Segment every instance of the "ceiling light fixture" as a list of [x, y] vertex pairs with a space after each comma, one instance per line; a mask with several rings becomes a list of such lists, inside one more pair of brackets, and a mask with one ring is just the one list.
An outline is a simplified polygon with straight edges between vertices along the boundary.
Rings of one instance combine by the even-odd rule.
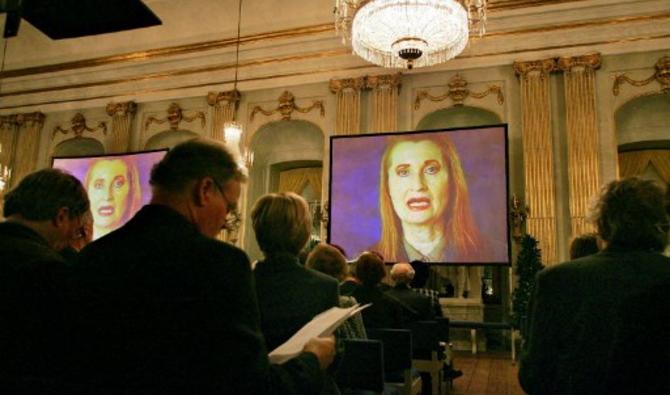
[[466, 48], [470, 32], [482, 36], [485, 32], [487, 5], [487, 0], [336, 0], [335, 15], [336, 29], [346, 42], [351, 42], [354, 53], [368, 61], [383, 67], [394, 68], [408, 68], [429, 66], [445, 62], [460, 54]]
[[[236, 111], [233, 111], [233, 120], [224, 123], [224, 138], [226, 142], [233, 150], [235, 155], [237, 155], [240, 160], [242, 156], [240, 149], [240, 143], [243, 132], [242, 124], [236, 121]], [[237, 89], [239, 60], [240, 34], [242, 7], [242, 0], [238, 0], [238, 16], [236, 48], [235, 67], [233, 94], [239, 96]]]

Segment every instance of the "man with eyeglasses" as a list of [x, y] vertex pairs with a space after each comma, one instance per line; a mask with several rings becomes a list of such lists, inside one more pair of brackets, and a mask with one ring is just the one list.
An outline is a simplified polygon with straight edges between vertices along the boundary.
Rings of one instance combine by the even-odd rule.
[[[551, 266], [538, 273], [530, 306], [531, 312], [527, 338], [522, 353], [519, 374], [520, 383], [528, 394], [590, 394], [613, 393], [606, 389], [608, 363], [617, 352], [616, 337], [620, 329], [635, 323], [626, 321], [620, 307], [627, 299], [670, 281], [670, 259], [661, 253], [668, 242], [668, 214], [666, 210], [663, 189], [650, 180], [628, 178], [607, 184], [595, 207], [594, 217], [599, 236], [607, 246], [600, 252], [565, 263]], [[649, 372], [649, 384], [655, 378], [667, 382], [667, 354], [663, 363]], [[639, 309], [656, 309], [657, 314], [665, 310], [667, 316], [667, 296], [653, 304], [639, 305]], [[613, 362], [625, 364], [635, 371], [642, 361], [633, 358]], [[646, 391], [639, 386], [627, 393], [667, 393]]]
[[81, 227], [83, 215], [89, 211], [89, 202], [86, 192], [80, 182], [72, 175], [56, 169], [44, 169], [27, 175], [20, 183], [5, 196], [3, 213], [6, 220], [0, 223], [0, 392], [4, 394], [25, 393], [62, 393], [58, 379], [66, 365], [62, 361], [62, 356], [68, 351], [64, 344], [67, 337], [65, 326], [67, 269], [64, 259], [57, 253], [72, 240]]
[[289, 394], [318, 393], [321, 389], [323, 370], [333, 361], [334, 339], [311, 339], [301, 355], [281, 366], [270, 365], [259, 325], [259, 316], [249, 260], [241, 249], [214, 239], [226, 222], [226, 216], [237, 204], [245, 177], [232, 155], [221, 144], [201, 139], [196, 139], [175, 146], [151, 171], [152, 199], [123, 227], [94, 242], [83, 250], [74, 277], [74, 304], [82, 307], [73, 337], [77, 339], [78, 362], [74, 380], [83, 381], [86, 388], [96, 392], [183, 394]]

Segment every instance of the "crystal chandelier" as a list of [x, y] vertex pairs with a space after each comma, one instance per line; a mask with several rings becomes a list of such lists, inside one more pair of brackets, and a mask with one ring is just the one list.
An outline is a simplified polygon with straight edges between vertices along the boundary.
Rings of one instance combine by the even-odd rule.
[[487, 0], [336, 0], [335, 15], [336, 29], [346, 42], [350, 40], [354, 53], [366, 60], [383, 67], [402, 68], [424, 67], [446, 62], [461, 53], [467, 45], [470, 32], [481, 36], [485, 33]]
[[[232, 120], [224, 123], [224, 138], [227, 145], [233, 150], [233, 154], [237, 157], [240, 162], [246, 162], [240, 150], [240, 143], [243, 132], [243, 125], [235, 120], [235, 111], [234, 111]], [[233, 94], [237, 96], [236, 100], [239, 100], [239, 95], [237, 91], [238, 76], [239, 58], [240, 34], [242, 6], [242, 0], [238, 0], [238, 7], [237, 34], [236, 49], [235, 72], [234, 81]]]

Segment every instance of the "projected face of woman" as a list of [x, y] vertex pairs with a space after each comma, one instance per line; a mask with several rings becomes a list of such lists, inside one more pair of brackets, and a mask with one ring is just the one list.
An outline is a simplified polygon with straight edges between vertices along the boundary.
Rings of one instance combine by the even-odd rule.
[[448, 199], [448, 179], [447, 168], [440, 148], [434, 142], [427, 140], [407, 141], [396, 144], [391, 150], [389, 158], [388, 177], [389, 192], [394, 210], [402, 224], [427, 225], [441, 222]]
[[128, 168], [127, 164], [122, 160], [99, 160], [89, 171], [87, 190], [91, 205], [95, 226], [102, 228], [114, 228], [118, 226], [127, 208], [129, 191]]

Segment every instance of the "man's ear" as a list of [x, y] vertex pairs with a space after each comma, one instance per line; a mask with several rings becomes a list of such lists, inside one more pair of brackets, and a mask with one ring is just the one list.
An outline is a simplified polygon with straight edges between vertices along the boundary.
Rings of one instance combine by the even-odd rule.
[[58, 210], [56, 215], [52, 220], [53, 225], [57, 228], [59, 228], [65, 224], [70, 222], [66, 222], [70, 217], [69, 208], [65, 207], [60, 207]]
[[196, 182], [193, 187], [193, 195], [194, 203], [198, 206], [203, 206], [208, 203], [211, 198], [213, 192], [215, 192], [216, 186], [213, 181], [211, 177], [204, 177]]

